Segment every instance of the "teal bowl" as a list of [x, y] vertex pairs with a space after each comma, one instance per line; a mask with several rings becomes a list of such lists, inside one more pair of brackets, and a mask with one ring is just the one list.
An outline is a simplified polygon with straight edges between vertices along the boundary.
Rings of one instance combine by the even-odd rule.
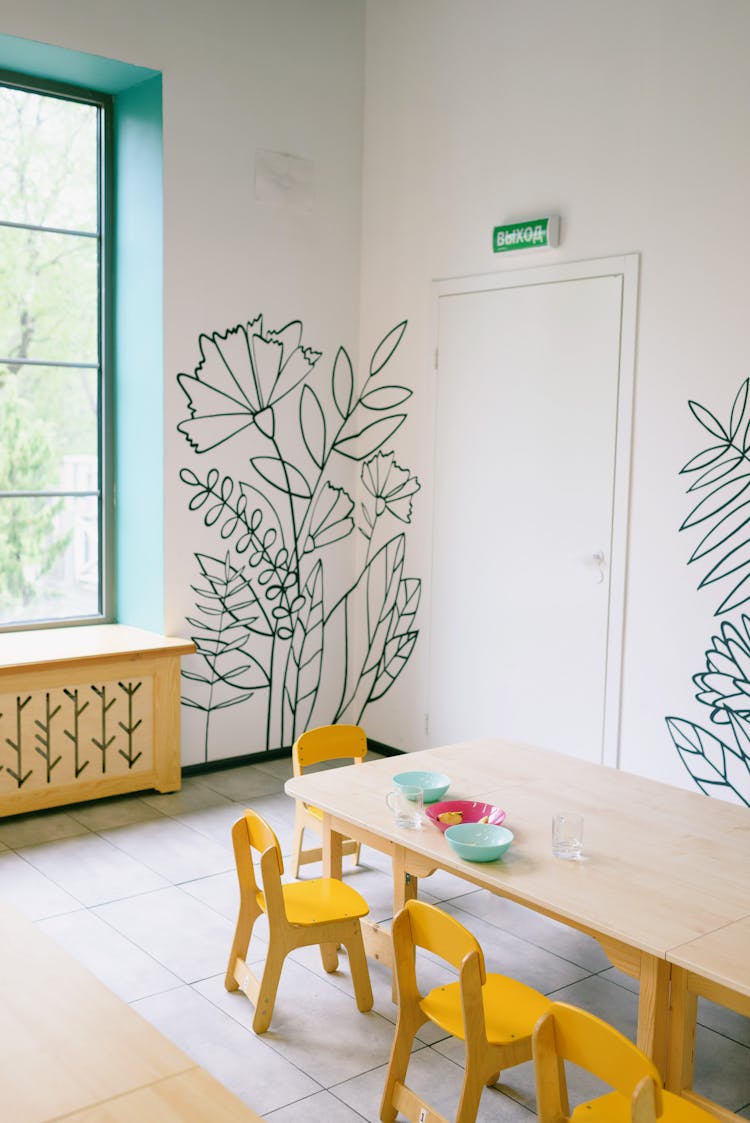
[[446, 775], [441, 773], [428, 771], [410, 771], [397, 774], [393, 776], [393, 784], [399, 787], [421, 788], [423, 793], [423, 802], [426, 804], [441, 800], [450, 786], [450, 778]]
[[466, 860], [478, 862], [490, 862], [502, 857], [515, 837], [507, 827], [485, 823], [462, 823], [449, 827], [443, 834], [457, 855]]

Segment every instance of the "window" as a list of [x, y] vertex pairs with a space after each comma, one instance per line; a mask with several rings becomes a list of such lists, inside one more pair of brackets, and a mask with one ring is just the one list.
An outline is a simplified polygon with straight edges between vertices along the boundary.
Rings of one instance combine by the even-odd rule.
[[109, 616], [107, 579], [112, 490], [104, 442], [108, 401], [106, 351], [110, 324], [104, 297], [108, 242], [106, 234], [110, 99], [89, 92], [0, 74], [0, 628], [94, 621]]

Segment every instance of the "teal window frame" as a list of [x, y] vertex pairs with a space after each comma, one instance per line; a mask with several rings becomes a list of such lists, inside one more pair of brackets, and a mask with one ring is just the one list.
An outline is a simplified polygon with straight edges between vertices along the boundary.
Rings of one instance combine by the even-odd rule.
[[[113, 181], [110, 211], [113, 215], [109, 292], [112, 323], [107, 342], [110, 374], [110, 432], [105, 434], [106, 456], [104, 470], [114, 482], [108, 580], [109, 613], [100, 619], [162, 632], [164, 628], [164, 373], [163, 350], [163, 165], [162, 76], [159, 71], [64, 48], [0, 34], [0, 68], [28, 78], [60, 83], [111, 96], [112, 104]], [[61, 621], [49, 626], [67, 626], [74, 621]]]

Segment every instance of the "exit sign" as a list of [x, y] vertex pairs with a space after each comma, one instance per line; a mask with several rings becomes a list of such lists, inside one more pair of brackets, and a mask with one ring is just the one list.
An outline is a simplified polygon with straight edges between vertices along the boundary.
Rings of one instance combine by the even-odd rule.
[[493, 229], [493, 252], [497, 253], [531, 248], [556, 247], [559, 243], [559, 216], [550, 216], [542, 218], [498, 226]]

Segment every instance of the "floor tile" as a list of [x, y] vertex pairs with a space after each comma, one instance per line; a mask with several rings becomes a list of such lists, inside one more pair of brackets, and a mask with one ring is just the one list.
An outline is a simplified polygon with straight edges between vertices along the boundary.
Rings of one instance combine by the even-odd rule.
[[295, 1103], [320, 1091], [320, 1085], [284, 1058], [262, 1038], [245, 1029], [233, 1018], [225, 1014], [214, 1004], [189, 986], [134, 1003], [134, 1008], [237, 1096], [262, 1115], [284, 1106]]
[[223, 846], [192, 829], [179, 820], [162, 816], [151, 821], [101, 832], [104, 838], [114, 846], [174, 884], [204, 876], [225, 872], [235, 867], [229, 836]]
[[[455, 1118], [463, 1075], [462, 1069], [447, 1058], [428, 1047], [412, 1054], [407, 1077], [408, 1084], [434, 1108], [448, 1119]], [[372, 1070], [332, 1089], [333, 1094], [369, 1120], [377, 1122], [386, 1074], [386, 1066]], [[536, 1116], [522, 1105], [494, 1089], [488, 1089], [483, 1093], [476, 1123], [532, 1123]]]
[[627, 989], [600, 976], [592, 976], [562, 988], [553, 995], [554, 999], [578, 1006], [609, 1022], [632, 1041], [635, 1041], [637, 1025], [638, 997]]
[[698, 1023], [746, 1047], [750, 1047], [750, 1018], [742, 1016], [727, 1008], [715, 1004], [699, 997], [698, 1006]]
[[204, 778], [207, 785], [217, 792], [236, 802], [250, 802], [256, 796], [260, 796], [278, 792], [279, 788], [279, 782], [277, 778], [267, 772], [261, 772], [258, 768], [251, 765], [219, 771], [208, 774]]
[[202, 777], [192, 777], [183, 780], [181, 790], [171, 793], [150, 793], [141, 797], [143, 801], [161, 814], [176, 816], [188, 811], [206, 809], [222, 805], [231, 801], [206, 783]]
[[587, 972], [582, 968], [543, 949], [502, 931], [490, 924], [457, 908], [454, 902], [447, 902], [441, 906], [474, 933], [484, 951], [487, 971], [509, 975], [545, 994], [551, 994], [577, 981], [587, 977]]
[[278, 781], [280, 786], [293, 775], [293, 765], [291, 756], [279, 758], [273, 760], [263, 760], [256, 765], [257, 769], [261, 772], [268, 773]]
[[113, 798], [78, 804], [69, 810], [70, 817], [91, 831], [98, 832], [117, 827], [144, 822], [159, 817], [161, 813], [139, 796], [126, 796], [119, 798]]
[[95, 910], [97, 915], [185, 982], [193, 982], [224, 971], [235, 927], [210, 908], [175, 886], [155, 892], [101, 906]]
[[180, 979], [88, 909], [79, 909], [78, 911], [38, 922], [38, 927], [63, 947], [114, 992], [128, 1003], [182, 985]]
[[[274, 1050], [307, 1073], [322, 1086], [329, 1087], [387, 1061], [393, 1037], [393, 1024], [374, 1012], [359, 1013], [352, 992], [340, 990], [288, 957], [284, 964], [270, 1029], [262, 1036]], [[196, 989], [230, 1016], [236, 1017], [250, 1032], [254, 1008], [241, 992], [228, 993], [223, 987], [223, 978], [216, 977], [197, 984]]]
[[267, 1123], [297, 1123], [304, 1119], [305, 1123], [358, 1123], [369, 1118], [353, 1110], [328, 1091], [324, 1091], [266, 1115]]
[[88, 907], [150, 891], [166, 885], [166, 880], [96, 834], [87, 833], [83, 836], [25, 848], [21, 853], [27, 861], [83, 904]]
[[88, 828], [78, 821], [67, 811], [41, 811], [0, 820], [0, 841], [10, 848], [18, 849], [31, 845], [82, 835], [88, 833]]
[[699, 1025], [696, 1032], [695, 1063], [693, 1086], [694, 1090], [732, 1111], [736, 1111], [750, 1102], [750, 1067], [747, 1048]]
[[506, 932], [553, 953], [592, 972], [604, 971], [611, 965], [597, 941], [573, 928], [538, 913], [517, 903], [482, 890], [476, 891], [453, 899], [452, 903], [466, 912], [478, 917]]
[[234, 924], [237, 918], [239, 909], [239, 887], [236, 871], [231, 871], [180, 883], [182, 890], [208, 906]]
[[0, 896], [32, 921], [80, 909], [81, 902], [43, 874], [23, 858], [10, 849], [0, 853]]

